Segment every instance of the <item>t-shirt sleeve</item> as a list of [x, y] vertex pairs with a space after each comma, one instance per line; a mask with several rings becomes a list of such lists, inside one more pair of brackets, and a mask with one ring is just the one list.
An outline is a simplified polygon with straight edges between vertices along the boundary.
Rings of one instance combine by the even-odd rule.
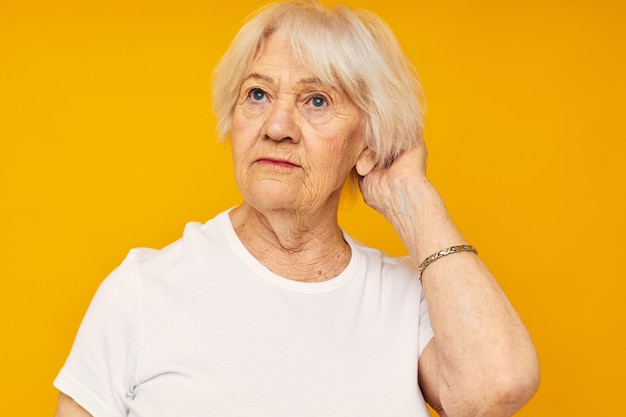
[[127, 401], [133, 396], [135, 374], [141, 329], [141, 298], [137, 257], [131, 252], [124, 262], [103, 281], [95, 295], [84, 317], [67, 360], [54, 381], [54, 386], [73, 399], [95, 417], [119, 417], [128, 415]]
[[420, 312], [418, 338], [418, 352], [420, 356], [428, 343], [434, 336], [433, 330], [430, 322], [428, 308], [427, 304], [423, 290], [421, 291], [420, 306]]

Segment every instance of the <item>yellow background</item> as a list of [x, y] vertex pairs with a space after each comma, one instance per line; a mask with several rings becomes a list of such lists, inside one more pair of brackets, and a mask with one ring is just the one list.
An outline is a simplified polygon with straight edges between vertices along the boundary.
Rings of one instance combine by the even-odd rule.
[[[430, 149], [429, 176], [439, 189], [459, 227], [489, 265], [525, 321], [535, 341], [541, 359], [542, 383], [539, 392], [519, 416], [594, 416], [622, 414], [626, 371], [624, 293], [625, 174], [626, 18], [624, 2], [595, 0], [548, 1], [444, 0], [351, 0], [348, 4], [374, 11], [391, 24], [421, 74], [428, 102], [426, 138]], [[232, 179], [228, 148], [215, 144], [215, 122], [210, 110], [210, 76], [217, 59], [226, 48], [243, 18], [261, 3], [253, 0], [226, 1], [217, 6], [210, 1], [49, 1], [33, 0], [0, 4], [0, 91], [1, 255], [2, 379], [3, 415], [52, 416], [57, 394], [51, 383], [68, 352], [85, 309], [101, 280], [119, 263], [131, 246], [161, 247], [179, 237], [186, 221], [203, 221], [240, 201]], [[396, 255], [405, 252], [388, 224], [357, 200], [340, 213], [343, 226], [356, 237]]]

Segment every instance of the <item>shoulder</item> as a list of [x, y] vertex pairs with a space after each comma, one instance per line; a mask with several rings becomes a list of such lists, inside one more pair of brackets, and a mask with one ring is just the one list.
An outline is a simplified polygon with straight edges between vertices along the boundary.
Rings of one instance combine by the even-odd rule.
[[229, 230], [230, 224], [227, 210], [204, 223], [196, 222], [190, 222], [185, 225], [182, 235], [179, 239], [160, 249], [142, 248], [135, 248], [129, 251], [125, 259], [108, 280], [116, 281], [132, 279], [136, 280], [144, 296], [152, 289], [159, 291], [166, 291], [175, 286], [179, 286], [185, 282], [191, 284], [215, 274], [232, 265], [232, 257]]
[[368, 246], [344, 234], [347, 241], [356, 255], [362, 257], [367, 264], [368, 273], [375, 272], [385, 279], [392, 279], [398, 282], [403, 282], [408, 285], [413, 285], [418, 283], [417, 276], [417, 269], [412, 259], [408, 256], [400, 256], [394, 257], [379, 249]]
[[188, 268], [195, 263], [204, 255], [213, 253], [212, 248], [221, 247], [223, 239], [220, 229], [220, 214], [205, 223], [190, 222], [185, 225], [182, 237], [160, 249], [141, 247], [131, 249], [120, 264], [111, 272], [101, 284], [98, 290], [99, 293], [115, 293], [119, 295], [121, 290], [131, 293], [134, 286], [140, 286], [158, 277], [183, 268]]
[[380, 262], [380, 264], [389, 269], [405, 272], [416, 272], [417, 270], [414, 264], [409, 256], [390, 256], [385, 252], [377, 248], [370, 247], [359, 241], [344, 233], [344, 237], [352, 249], [352, 250], [363, 254], [368, 260]]
[[225, 237], [224, 224], [228, 219], [228, 212], [222, 212], [204, 223], [196, 222], [189, 222], [185, 226], [181, 237], [175, 241], [160, 249], [145, 248], [143, 247], [131, 249], [120, 267], [124, 268], [144, 270], [149, 269], [166, 269], [179, 266], [186, 261], [211, 254], [213, 250], [224, 246]]

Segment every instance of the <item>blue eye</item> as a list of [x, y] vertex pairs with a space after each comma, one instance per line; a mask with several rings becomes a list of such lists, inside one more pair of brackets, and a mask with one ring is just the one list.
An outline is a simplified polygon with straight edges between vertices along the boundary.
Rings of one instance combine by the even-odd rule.
[[252, 100], [257, 101], [261, 101], [265, 99], [266, 98], [266, 94], [267, 93], [260, 89], [256, 88], [250, 91], [249, 96]]
[[311, 104], [315, 107], [323, 107], [327, 105], [327, 102], [325, 98], [321, 96], [314, 96], [311, 100]]

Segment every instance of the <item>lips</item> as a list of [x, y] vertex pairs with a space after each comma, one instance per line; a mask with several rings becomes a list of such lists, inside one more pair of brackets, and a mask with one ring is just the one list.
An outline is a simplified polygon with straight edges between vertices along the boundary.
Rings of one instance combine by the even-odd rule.
[[259, 164], [279, 168], [299, 168], [300, 165], [285, 159], [280, 158], [268, 157], [260, 157], [255, 162]]

